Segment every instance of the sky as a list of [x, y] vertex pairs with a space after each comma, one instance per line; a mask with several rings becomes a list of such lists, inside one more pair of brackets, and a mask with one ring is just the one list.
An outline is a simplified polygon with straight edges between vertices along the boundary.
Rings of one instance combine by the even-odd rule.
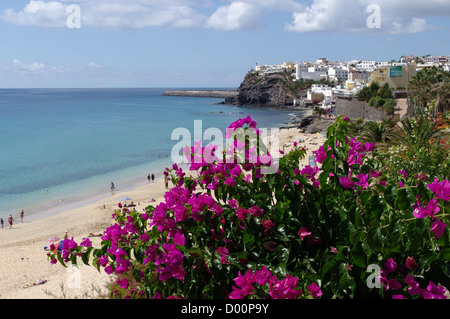
[[30, 0], [1, 0], [0, 5], [0, 88], [113, 88], [117, 87], [172, 88], [237, 88], [247, 72], [259, 64], [281, 64], [285, 62], [316, 61], [319, 57], [334, 60], [365, 60], [386, 61], [397, 60], [404, 55], [450, 55], [450, 0], [192, 0], [64, 0], [52, 1]]

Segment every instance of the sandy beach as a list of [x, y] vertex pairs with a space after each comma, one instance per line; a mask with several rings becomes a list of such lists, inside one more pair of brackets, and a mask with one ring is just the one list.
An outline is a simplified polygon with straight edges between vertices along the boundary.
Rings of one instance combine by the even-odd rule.
[[[47, 252], [43, 247], [48, 246], [47, 239], [52, 236], [58, 236], [62, 239], [65, 231], [79, 243], [90, 234], [102, 234], [105, 229], [114, 222], [112, 215], [122, 197], [129, 196], [136, 205], [138, 211], [151, 204], [156, 205], [163, 200], [165, 191], [164, 182], [160, 175], [156, 180], [145, 185], [125, 192], [117, 192], [112, 196], [84, 206], [68, 210], [59, 214], [32, 221], [27, 221], [26, 211], [23, 224], [17, 217], [11, 230], [7, 227], [9, 222], [5, 221], [4, 229], [0, 229], [0, 299], [16, 299], [97, 298], [97, 291], [107, 292], [106, 286], [109, 278], [103, 271], [99, 272], [92, 266], [86, 266], [80, 261], [76, 268], [71, 267], [65, 268], [60, 264], [51, 265], [47, 259]], [[300, 146], [305, 146], [308, 152], [300, 167], [309, 164], [309, 158], [313, 151], [320, 147], [326, 139], [322, 134], [303, 134], [298, 128], [280, 129], [279, 138], [279, 146], [281, 151], [284, 147], [286, 152], [291, 149], [295, 141], [300, 142]], [[90, 237], [94, 247], [99, 248], [101, 241], [100, 237]], [[40, 279], [47, 282], [32, 286]], [[153, 197], [157, 202], [148, 202]]]

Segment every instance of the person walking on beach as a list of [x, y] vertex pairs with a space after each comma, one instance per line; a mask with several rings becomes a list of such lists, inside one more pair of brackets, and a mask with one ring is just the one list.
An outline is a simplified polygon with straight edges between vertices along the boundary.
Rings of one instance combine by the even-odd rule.
[[112, 191], [113, 190], [115, 189], [115, 186], [113, 182], [111, 182], [110, 186]]
[[23, 222], [24, 214], [24, 210], [22, 209], [21, 213], [20, 214], [22, 224]]
[[151, 179], [151, 178], [150, 174], [149, 173], [147, 177], [148, 181], [149, 183]]
[[155, 177], [153, 173], [152, 172], [151, 177], [152, 183], [154, 181]]
[[10, 216], [8, 217], [8, 221], [10, 225], [9, 228], [13, 228], [12, 227], [14, 219], [10, 213]]
[[4, 227], [4, 223], [3, 218], [0, 218], [1, 226], [3, 230]]

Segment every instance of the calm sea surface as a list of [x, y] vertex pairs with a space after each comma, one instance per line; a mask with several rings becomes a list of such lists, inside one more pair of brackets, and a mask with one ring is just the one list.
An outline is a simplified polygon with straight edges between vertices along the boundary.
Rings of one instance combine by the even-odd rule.
[[233, 121], [249, 115], [258, 122], [258, 127], [265, 128], [277, 127], [292, 119], [293, 114], [302, 114], [297, 112], [218, 105], [224, 99], [161, 96], [166, 89], [1, 89], [0, 95], [0, 216], [6, 221], [10, 213], [18, 220], [20, 210], [25, 209], [27, 220], [38, 218], [103, 197], [111, 196], [110, 183], [115, 182], [117, 193], [147, 183], [147, 174], [154, 173], [157, 178], [161, 178], [162, 172], [171, 162], [171, 150], [180, 141], [171, 139], [172, 131], [177, 128], [185, 128], [194, 133], [194, 120], [202, 120], [203, 132], [208, 128], [219, 128], [223, 130]]

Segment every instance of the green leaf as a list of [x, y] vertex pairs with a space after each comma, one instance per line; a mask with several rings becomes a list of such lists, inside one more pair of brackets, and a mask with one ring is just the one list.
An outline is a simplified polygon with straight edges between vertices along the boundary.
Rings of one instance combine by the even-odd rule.
[[367, 243], [372, 249], [376, 251], [381, 252], [383, 245], [382, 235], [380, 229], [378, 228], [371, 228], [368, 233], [367, 239]]
[[280, 263], [286, 264], [289, 258], [289, 250], [288, 248], [281, 246], [283, 245], [278, 245], [277, 249], [276, 250], [277, 258]]
[[401, 188], [398, 192], [397, 201], [398, 207], [400, 210], [404, 210], [408, 209], [417, 201], [414, 194], [411, 189], [412, 188]]
[[361, 192], [360, 198], [361, 202], [361, 203], [364, 207], [365, 206], [368, 204], [370, 197], [371, 199], [372, 193], [373, 192], [368, 191], [365, 191]]
[[384, 193], [384, 197], [386, 201], [390, 206], [395, 207], [396, 204], [397, 192], [396, 188], [391, 185], [389, 185], [385, 188]]
[[88, 247], [85, 252], [81, 255], [82, 260], [85, 265], [89, 266], [89, 261], [90, 253], [93, 249], [93, 247]]
[[352, 254], [350, 261], [352, 262], [359, 267], [363, 268], [367, 266], [367, 257], [365, 253], [360, 244], [355, 244], [357, 245], [354, 245], [351, 252]]

